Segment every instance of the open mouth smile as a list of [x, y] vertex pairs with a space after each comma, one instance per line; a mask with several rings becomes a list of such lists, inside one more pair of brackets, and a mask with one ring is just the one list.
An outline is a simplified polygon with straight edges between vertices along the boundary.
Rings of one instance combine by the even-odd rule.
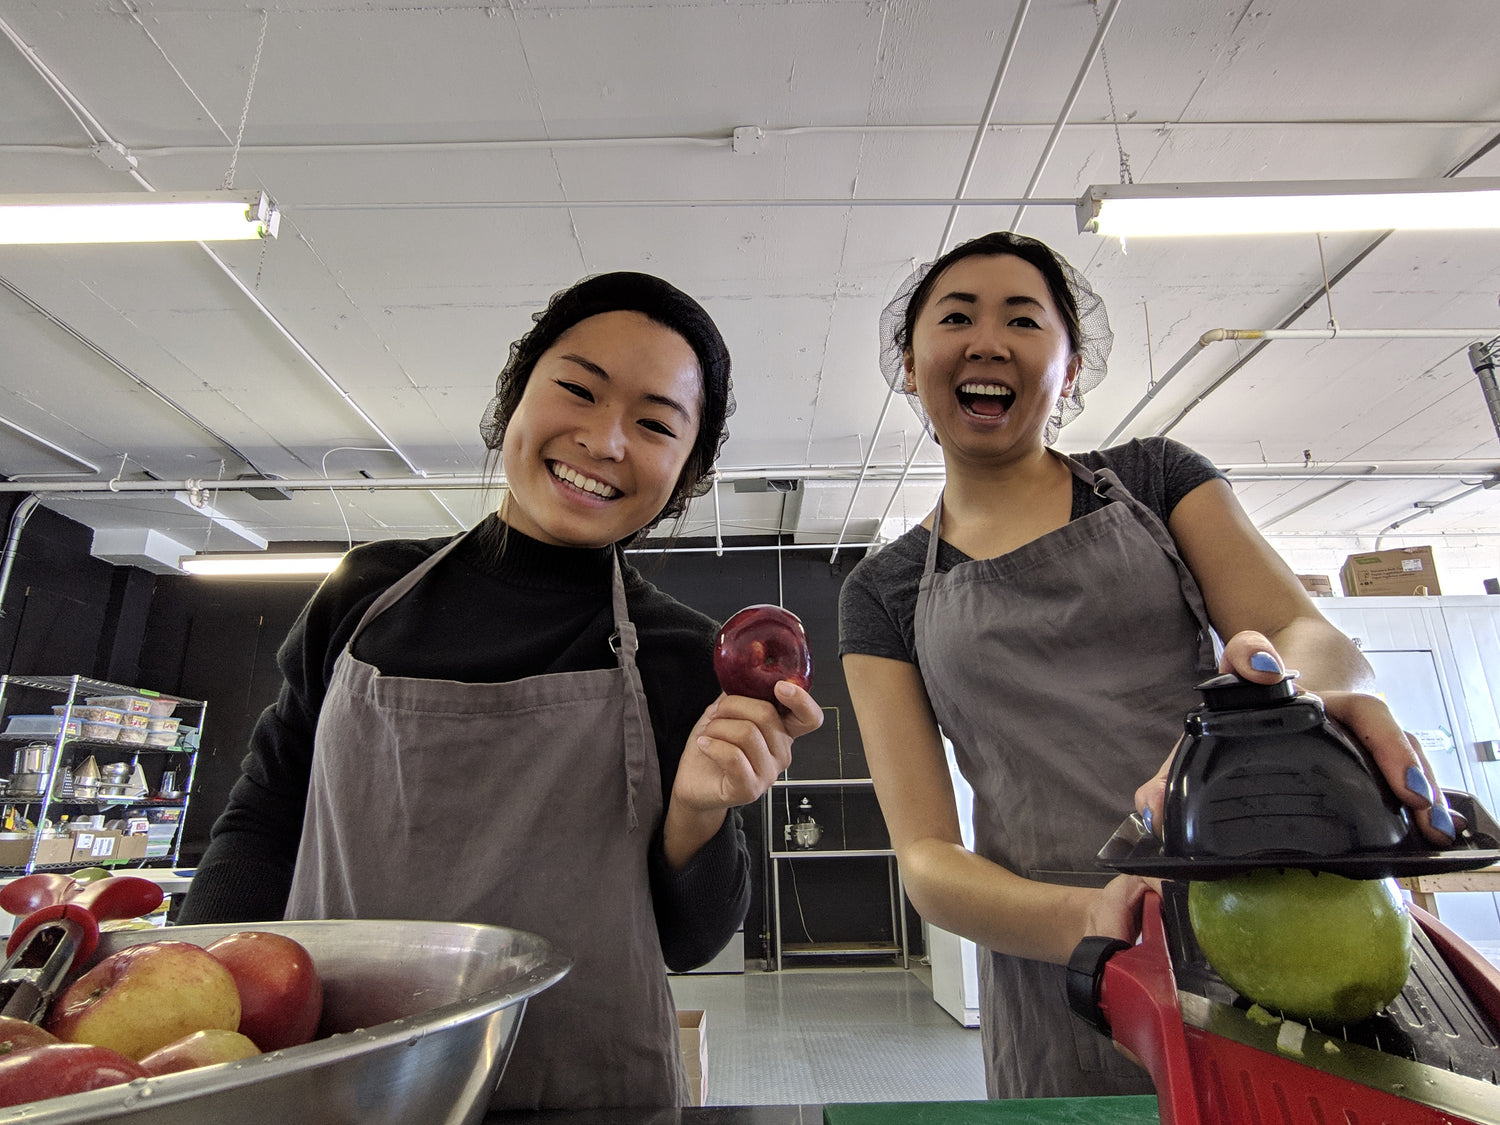
[[960, 405], [965, 412], [976, 417], [991, 418], [1002, 417], [1016, 401], [1016, 395], [1013, 390], [1001, 384], [969, 382], [960, 386], [956, 392]]
[[607, 483], [588, 477], [565, 465], [557, 462], [548, 462], [548, 469], [555, 478], [579, 490], [601, 499], [611, 500], [620, 496], [622, 492]]

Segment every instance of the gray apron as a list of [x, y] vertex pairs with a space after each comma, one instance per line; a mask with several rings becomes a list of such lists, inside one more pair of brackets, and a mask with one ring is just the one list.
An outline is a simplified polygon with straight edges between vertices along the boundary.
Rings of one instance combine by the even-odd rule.
[[[568, 976], [529, 1002], [493, 1108], [564, 1108], [682, 1105], [687, 1099], [676, 1018], [655, 923], [647, 869], [648, 850], [663, 813], [659, 768], [636, 662], [637, 633], [628, 615], [618, 555], [611, 578], [618, 667], [479, 684], [387, 676], [352, 655], [353, 640], [339, 656], [319, 718], [304, 827], [286, 917], [415, 919], [500, 924], [543, 935], [575, 959]], [[363, 616], [354, 636], [404, 595], [460, 541], [455, 539], [383, 593]]]
[[[1108, 504], [1000, 557], [963, 562], [944, 574], [936, 570], [942, 503], [937, 505], [915, 616], [916, 649], [926, 690], [963, 774], [974, 790], [975, 852], [1029, 880], [1100, 887], [1111, 877], [1094, 862], [1097, 852], [1131, 808], [1134, 790], [1157, 771], [1180, 732], [1185, 711], [1199, 701], [1193, 686], [1216, 668], [1213, 641], [1202, 597], [1163, 522], [1125, 489], [1109, 469], [1095, 473], [1061, 454], [1057, 455]], [[1151, 1093], [1149, 1076], [1120, 1055], [1106, 1038], [1070, 1015], [1065, 998], [1065, 967], [981, 949], [982, 1027], [988, 1093], [995, 1098]]]

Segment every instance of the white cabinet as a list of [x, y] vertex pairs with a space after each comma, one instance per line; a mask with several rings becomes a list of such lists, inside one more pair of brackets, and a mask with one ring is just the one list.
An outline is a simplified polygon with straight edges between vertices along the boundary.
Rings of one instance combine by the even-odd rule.
[[[1404, 728], [1418, 735], [1443, 787], [1469, 791], [1494, 815], [1500, 795], [1500, 763], [1495, 759], [1500, 742], [1500, 707], [1495, 696], [1500, 687], [1500, 599], [1487, 596], [1448, 596], [1427, 598], [1406, 597], [1317, 599], [1318, 608], [1342, 631], [1356, 641], [1375, 670], [1380, 691]], [[1441, 919], [1469, 942], [1500, 941], [1500, 896], [1483, 892], [1438, 895]]]

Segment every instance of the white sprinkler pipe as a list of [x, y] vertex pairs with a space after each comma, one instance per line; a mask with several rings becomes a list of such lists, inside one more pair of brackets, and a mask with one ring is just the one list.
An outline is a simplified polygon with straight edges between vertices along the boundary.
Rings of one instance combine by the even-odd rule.
[[1242, 329], [1216, 328], [1205, 332], [1163, 376], [1154, 383], [1101, 443], [1106, 447], [1112, 445], [1161, 390], [1204, 349], [1216, 342], [1235, 340], [1268, 341], [1282, 339], [1329, 340], [1342, 339], [1492, 339], [1500, 332], [1497, 328], [1468, 329], [1448, 328], [1420, 329], [1343, 329], [1335, 326], [1321, 329]]

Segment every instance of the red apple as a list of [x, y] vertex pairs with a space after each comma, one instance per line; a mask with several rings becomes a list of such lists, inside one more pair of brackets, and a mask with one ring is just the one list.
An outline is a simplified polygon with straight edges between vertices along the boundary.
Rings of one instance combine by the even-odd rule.
[[51, 1043], [18, 1051], [0, 1058], [0, 1106], [11, 1106], [121, 1084], [147, 1076], [138, 1064], [114, 1051], [103, 1047], [76, 1043]]
[[259, 931], [246, 931], [223, 938], [205, 948], [231, 972], [239, 991], [242, 1015], [238, 1030], [267, 1052], [308, 1042], [315, 1036], [321, 1015], [323, 995], [321, 981], [309, 952], [299, 943], [283, 935]]
[[0, 1057], [36, 1046], [59, 1043], [58, 1038], [36, 1025], [14, 1017], [0, 1016]]
[[189, 1069], [233, 1061], [260, 1054], [260, 1050], [252, 1040], [240, 1033], [221, 1029], [208, 1029], [192, 1033], [147, 1055], [138, 1063], [148, 1076], [154, 1077]]
[[159, 941], [134, 945], [112, 955], [81, 976], [57, 998], [45, 1027], [65, 1041], [108, 1047], [136, 1060], [195, 1031], [213, 1028], [236, 1030], [240, 1019], [240, 1000], [233, 976], [217, 959], [199, 946], [184, 942]]
[[774, 687], [779, 681], [788, 680], [805, 689], [811, 687], [812, 659], [803, 625], [796, 615], [778, 606], [760, 603], [742, 609], [726, 622], [717, 637], [713, 660], [715, 673], [726, 694], [745, 696], [775, 702]]

